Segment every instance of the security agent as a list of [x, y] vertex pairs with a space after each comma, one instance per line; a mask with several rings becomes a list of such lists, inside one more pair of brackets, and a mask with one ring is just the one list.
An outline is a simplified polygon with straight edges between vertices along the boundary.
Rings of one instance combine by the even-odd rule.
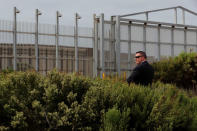
[[148, 63], [146, 59], [147, 59], [146, 53], [142, 51], [138, 51], [137, 53], [136, 51], [135, 57], [137, 66], [134, 68], [132, 74], [129, 76], [127, 80], [128, 84], [130, 84], [132, 82], [136, 84], [138, 84], [146, 86], [150, 84], [152, 84], [152, 80], [154, 76], [154, 70], [152, 66]]

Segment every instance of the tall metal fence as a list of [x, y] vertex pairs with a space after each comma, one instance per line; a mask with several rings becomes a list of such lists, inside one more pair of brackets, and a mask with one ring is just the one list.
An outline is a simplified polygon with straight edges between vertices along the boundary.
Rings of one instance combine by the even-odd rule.
[[[34, 23], [20, 22], [16, 21], [16, 14], [20, 12], [14, 7], [14, 21], [0, 20], [0, 70], [9, 69], [24, 71], [30, 69], [35, 70], [44, 74], [55, 68], [60, 71], [69, 73], [74, 72], [78, 72], [81, 74], [95, 77], [100, 76], [104, 73], [108, 75], [120, 75], [124, 73], [130, 74], [135, 61], [133, 56], [137, 50], [144, 50], [147, 54], [149, 62], [156, 61], [171, 56], [175, 56], [182, 52], [190, 52], [192, 51], [197, 52], [197, 26], [190, 25], [186, 25], [184, 11], [191, 13], [197, 16], [197, 13], [193, 12], [182, 7], [176, 7], [151, 11], [141, 12], [133, 14], [118, 16], [112, 16], [110, 20], [106, 20], [103, 13], [99, 16], [94, 15], [94, 28], [86, 28], [78, 27], [77, 20], [81, 18], [76, 12], [75, 27], [59, 25], [59, 18], [62, 15], [57, 11], [56, 15], [57, 22], [55, 25], [49, 24], [42, 24], [38, 23], [38, 15], [40, 15], [39, 10], [36, 10], [36, 22]], [[149, 13], [162, 10], [167, 10], [170, 9], [175, 9], [175, 23], [169, 23], [150, 21], [148, 18]], [[177, 24], [177, 9], [180, 8], [183, 12], [183, 24]], [[147, 20], [140, 20], [128, 18], [127, 16], [135, 15], [138, 14], [145, 14]]]
[[[94, 76], [100, 75], [101, 77], [104, 72], [109, 75], [113, 75], [117, 74], [120, 75], [124, 73], [122, 72], [127, 72], [129, 75], [134, 64], [134, 56], [135, 52], [141, 50], [146, 52], [148, 57], [148, 61], [154, 61], [162, 59], [171, 56], [175, 56], [183, 52], [190, 52], [192, 51], [197, 52], [197, 26], [187, 25], [184, 24], [168, 23], [149, 21], [148, 19], [144, 20], [140, 20], [124, 18], [128, 15], [118, 16], [112, 16], [110, 20], [104, 20], [104, 13], [99, 16], [95, 16], [95, 29], [94, 33], [95, 38], [95, 42], [94, 59], [95, 57], [94, 66]], [[147, 13], [149, 13], [152, 11], [142, 12], [148, 17]], [[176, 7], [174, 8], [166, 8], [169, 9], [176, 9], [180, 7]], [[195, 16], [197, 14], [192, 12]], [[186, 9], [181, 7], [185, 11]]]
[[[14, 69], [14, 56], [16, 59], [16, 70], [26, 70], [31, 69], [36, 70], [36, 61], [38, 61], [38, 71], [45, 74], [54, 68], [58, 68], [59, 71], [66, 72], [75, 72], [75, 48], [74, 41], [76, 38], [74, 31], [75, 28], [70, 26], [59, 25], [59, 32], [57, 35], [56, 29], [57, 25], [47, 24], [38, 24], [38, 33], [36, 33], [36, 24], [34, 23], [21, 22], [17, 22], [16, 27], [17, 27], [16, 32], [16, 49], [14, 49], [14, 23], [13, 21], [4, 20], [0, 20], [0, 70], [7, 69]], [[78, 46], [77, 44], [78, 52], [78, 56], [77, 60], [78, 66], [78, 72], [84, 75], [92, 76], [92, 44], [93, 40], [92, 33], [92, 28], [84, 28], [80, 27], [78, 30]], [[58, 47], [56, 46], [57, 42], [56, 40], [58, 36]], [[36, 58], [36, 50], [38, 50], [38, 55]], [[38, 42], [38, 46], [36, 46], [36, 39]], [[14, 50], [16, 50], [16, 55], [14, 54]], [[56, 54], [58, 50], [58, 55]]]

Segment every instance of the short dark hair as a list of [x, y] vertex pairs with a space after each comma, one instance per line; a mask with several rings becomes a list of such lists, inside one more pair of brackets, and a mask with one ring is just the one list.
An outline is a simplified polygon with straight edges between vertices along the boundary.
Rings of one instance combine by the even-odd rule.
[[142, 55], [144, 58], [147, 58], [146, 53], [143, 51], [137, 51], [136, 54], [138, 53]]

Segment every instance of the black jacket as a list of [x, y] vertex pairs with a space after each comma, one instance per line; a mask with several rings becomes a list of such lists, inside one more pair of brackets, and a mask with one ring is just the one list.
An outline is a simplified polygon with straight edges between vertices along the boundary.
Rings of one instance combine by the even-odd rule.
[[132, 81], [133, 82], [136, 84], [138, 84], [145, 85], [145, 86], [149, 84], [152, 84], [152, 80], [154, 76], [154, 70], [152, 66], [146, 61], [143, 62], [135, 67], [132, 73], [128, 78], [127, 81], [129, 85]]

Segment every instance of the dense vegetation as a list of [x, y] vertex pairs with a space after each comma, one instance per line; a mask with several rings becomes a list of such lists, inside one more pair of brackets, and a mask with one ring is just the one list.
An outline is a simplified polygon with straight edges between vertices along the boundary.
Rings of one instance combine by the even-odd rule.
[[35, 72], [5, 72], [0, 74], [0, 130], [79, 130], [99, 130], [103, 131], [138, 130], [193, 130], [197, 129], [197, 97], [187, 93], [169, 84], [163, 84], [159, 82], [155, 82], [152, 86], [147, 87], [131, 84], [129, 87], [127, 83], [110, 79], [109, 80], [93, 79], [72, 74], [73, 75], [63, 74], [52, 70], [47, 76], [43, 76]]
[[173, 58], [171, 58], [165, 59], [159, 62], [154, 63], [153, 65], [155, 70], [155, 81], [159, 81], [158, 80], [164, 83], [171, 83], [176, 84], [177, 87], [188, 89], [196, 90], [197, 86], [197, 53], [193, 53], [181, 53], [180, 55]]

